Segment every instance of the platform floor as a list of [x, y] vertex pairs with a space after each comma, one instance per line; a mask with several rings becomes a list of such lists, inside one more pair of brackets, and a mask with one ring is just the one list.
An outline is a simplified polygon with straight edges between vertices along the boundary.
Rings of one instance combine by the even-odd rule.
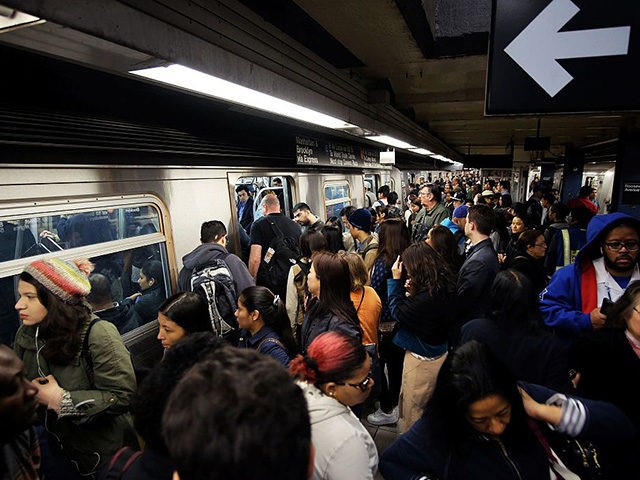
[[[361, 421], [373, 438], [378, 450], [378, 454], [381, 455], [384, 450], [395, 441], [399, 434], [397, 427], [397, 424], [378, 426], [370, 424], [366, 419], [366, 416], [374, 411], [374, 407], [370, 406], [369, 408], [365, 408], [365, 412], [361, 418]], [[374, 478], [376, 480], [383, 480], [383, 476], [378, 472]]]

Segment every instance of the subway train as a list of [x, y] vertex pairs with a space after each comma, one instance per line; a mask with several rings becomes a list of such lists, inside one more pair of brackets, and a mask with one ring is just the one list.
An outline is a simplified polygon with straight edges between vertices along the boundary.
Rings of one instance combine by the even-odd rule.
[[[165, 295], [175, 292], [182, 257], [198, 245], [202, 221], [217, 219], [226, 224], [229, 232], [229, 250], [241, 256], [235, 186], [250, 183], [256, 185], [254, 209], [259, 209], [260, 199], [269, 191], [275, 191], [283, 201], [283, 210], [290, 216], [296, 202], [306, 202], [323, 219], [335, 215], [346, 205], [364, 206], [364, 180], [376, 187], [385, 184], [400, 191], [403, 174], [398, 169], [376, 170], [305, 169], [275, 170], [235, 167], [231, 164], [211, 167], [172, 167], [159, 165], [142, 167], [89, 165], [84, 166], [41, 164], [30, 166], [0, 166], [3, 186], [0, 190], [0, 331], [4, 343], [10, 343], [19, 321], [14, 308], [17, 277], [27, 264], [37, 258], [59, 257], [65, 259], [87, 257], [97, 265], [95, 269], [113, 280], [112, 291], [115, 302], [135, 291], [141, 266], [148, 259], [158, 259], [163, 266]], [[122, 335], [137, 368], [150, 367], [161, 358], [162, 348], [156, 338], [158, 330], [157, 322], [150, 322]], [[281, 179], [282, 186], [274, 186], [274, 179]]]

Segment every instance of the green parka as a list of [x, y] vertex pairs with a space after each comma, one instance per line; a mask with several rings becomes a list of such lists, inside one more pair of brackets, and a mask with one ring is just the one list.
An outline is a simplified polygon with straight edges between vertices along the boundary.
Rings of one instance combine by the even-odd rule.
[[[61, 388], [69, 392], [76, 415], [58, 416], [49, 409], [43, 419], [49, 431], [59, 439], [65, 453], [77, 466], [81, 474], [90, 475], [109, 459], [123, 445], [137, 446], [131, 420], [128, 412], [131, 399], [136, 389], [136, 382], [130, 356], [115, 326], [107, 321], [97, 321], [89, 331], [88, 349], [93, 367], [89, 366], [80, 350], [69, 365], [50, 364], [42, 355], [37, 353], [35, 335], [37, 326], [21, 326], [16, 335], [14, 350], [24, 363], [27, 378], [31, 379], [50, 374], [54, 376]], [[94, 316], [82, 326], [81, 337], [83, 341], [91, 320], [98, 318]], [[38, 348], [45, 342], [39, 337]], [[88, 375], [93, 370], [93, 383]]]

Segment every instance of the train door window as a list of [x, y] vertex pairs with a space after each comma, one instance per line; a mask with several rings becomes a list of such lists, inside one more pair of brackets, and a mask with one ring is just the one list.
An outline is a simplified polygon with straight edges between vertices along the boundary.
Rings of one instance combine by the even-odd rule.
[[376, 196], [377, 198], [377, 190], [380, 186], [379, 175], [375, 174], [365, 174], [364, 176], [364, 180], [370, 182], [371, 186], [371, 190]]
[[100, 296], [93, 295], [101, 289], [94, 287], [90, 302], [96, 312], [129, 304], [138, 314], [138, 318], [119, 329], [123, 334], [125, 329], [155, 320], [157, 308], [170, 292], [169, 264], [166, 247], [166, 238], [160, 204], [149, 203], [149, 198], [118, 199], [103, 199], [74, 203], [73, 208], [69, 205], [17, 206], [0, 213], [0, 342], [10, 344], [19, 324], [18, 316], [14, 308], [16, 288], [20, 272], [31, 262], [38, 258], [60, 258], [64, 259], [87, 258], [94, 264], [91, 282], [102, 282], [103, 290]]
[[287, 216], [292, 217], [292, 208], [294, 204], [292, 200], [292, 181], [290, 177], [281, 175], [279, 176], [265, 176], [243, 177], [239, 178], [235, 185], [246, 184], [251, 185], [254, 192], [254, 199], [253, 203], [254, 215], [254, 219], [259, 219], [262, 215], [262, 201], [267, 193], [275, 193], [279, 199], [281, 211]]
[[350, 187], [348, 181], [340, 181], [338, 182], [326, 182], [323, 186], [323, 193], [325, 209], [325, 218], [328, 219], [335, 216], [339, 218], [340, 212], [343, 208], [352, 204], [350, 196]]

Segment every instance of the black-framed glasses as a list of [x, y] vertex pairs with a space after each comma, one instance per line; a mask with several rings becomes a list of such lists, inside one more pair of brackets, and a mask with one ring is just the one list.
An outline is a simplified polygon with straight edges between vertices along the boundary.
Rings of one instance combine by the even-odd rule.
[[639, 247], [639, 242], [635, 240], [630, 240], [622, 242], [618, 241], [610, 242], [605, 242], [604, 245], [609, 249], [616, 252], [620, 251], [623, 247], [627, 249], [627, 251], [632, 252], [637, 251]]
[[371, 375], [367, 375], [367, 377], [361, 382], [355, 384], [342, 382], [335, 382], [337, 385], [348, 386], [360, 389], [363, 393], [367, 390], [372, 379]]
[[547, 248], [547, 245], [545, 241], [544, 243], [539, 243], [541, 244], [536, 243], [532, 245], [534, 246], [539, 247], [541, 247]]

